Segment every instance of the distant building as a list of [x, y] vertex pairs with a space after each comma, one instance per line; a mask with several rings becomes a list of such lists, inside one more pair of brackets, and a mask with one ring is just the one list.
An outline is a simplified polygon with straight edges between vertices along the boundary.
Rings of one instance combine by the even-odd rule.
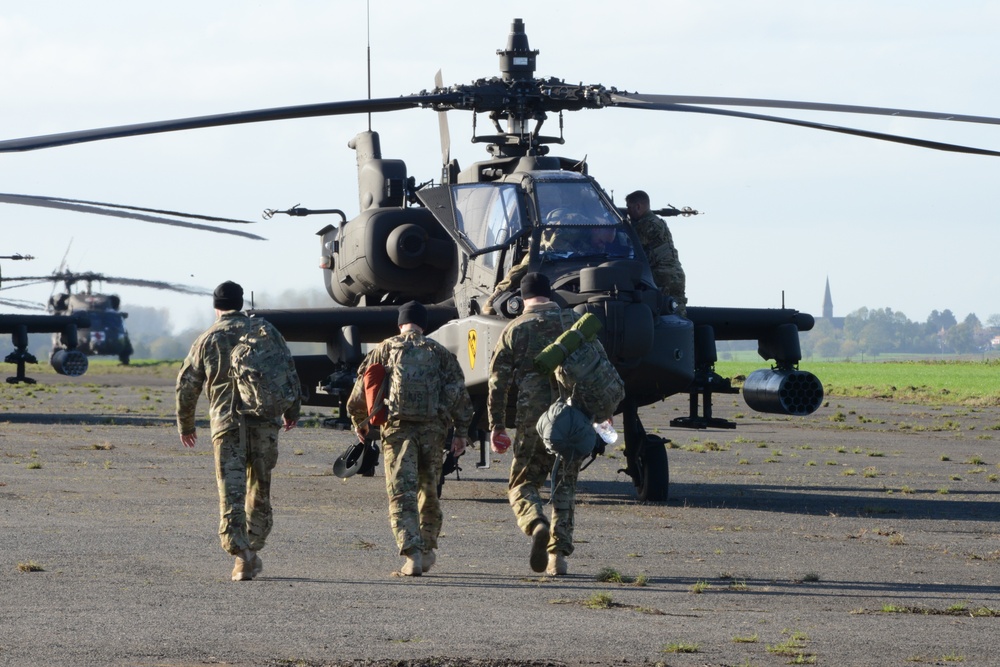
[[844, 325], [844, 317], [833, 317], [833, 305], [830, 286], [829, 277], [827, 277], [826, 282], [822, 310], [822, 319], [829, 321], [832, 326], [837, 329], [842, 329]]

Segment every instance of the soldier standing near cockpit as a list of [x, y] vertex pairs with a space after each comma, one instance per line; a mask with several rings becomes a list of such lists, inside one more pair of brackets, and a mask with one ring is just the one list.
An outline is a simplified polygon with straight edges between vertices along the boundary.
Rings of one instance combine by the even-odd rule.
[[629, 218], [649, 261], [654, 280], [663, 294], [672, 297], [678, 304], [677, 313], [683, 317], [686, 313], [685, 274], [666, 222], [650, 210], [650, 199], [647, 193], [638, 189], [626, 196], [626, 204]]

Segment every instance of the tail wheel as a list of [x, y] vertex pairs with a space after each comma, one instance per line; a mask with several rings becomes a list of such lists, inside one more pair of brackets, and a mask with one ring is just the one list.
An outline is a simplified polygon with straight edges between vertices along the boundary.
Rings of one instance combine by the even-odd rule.
[[641, 502], [665, 502], [668, 498], [669, 476], [669, 465], [664, 439], [648, 435], [645, 445], [637, 456], [635, 461], [638, 471], [636, 482], [636, 490], [638, 498]]

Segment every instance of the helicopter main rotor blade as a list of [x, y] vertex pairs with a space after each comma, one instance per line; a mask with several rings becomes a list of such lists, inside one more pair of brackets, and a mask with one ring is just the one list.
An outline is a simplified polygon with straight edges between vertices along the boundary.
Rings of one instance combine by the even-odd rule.
[[189, 294], [203, 296], [208, 296], [212, 294], [212, 290], [204, 288], [160, 281], [103, 276], [97, 273], [92, 279], [96, 281], [131, 286], [174, 291]]
[[622, 108], [644, 109], [709, 114], [765, 121], [827, 131], [944, 151], [1000, 157], [1000, 151], [996, 151], [908, 137], [808, 121], [773, 116], [671, 103], [657, 103], [638, 100], [634, 97], [613, 93], [611, 99], [614, 106]]
[[4, 299], [0, 299], [0, 305], [35, 311], [46, 311], [47, 308], [37, 303], [24, 300], [3, 298]]
[[[52, 208], [64, 210], [138, 220], [151, 223], [175, 226], [249, 238], [255, 240], [268, 240], [264, 237], [244, 231], [227, 229], [151, 215], [140, 211], [151, 211], [152, 209], [103, 204], [94, 202], [40, 196], [0, 193], [0, 203]], [[191, 213], [189, 217], [201, 217]], [[118, 208], [106, 208], [106, 206], [116, 207]]]
[[4, 277], [2, 282], [19, 282], [23, 284], [0, 287], [0, 291], [10, 289], [48, 282], [65, 282], [68, 288], [79, 282], [100, 282], [175, 291], [194, 295], [205, 296], [211, 295], [212, 291], [204, 288], [160, 281], [109, 276], [93, 272], [58, 272], [47, 276], [32, 276]]
[[32, 281], [30, 282], [20, 282], [20, 284], [4, 286], [0, 287], [0, 291], [2, 291], [41, 284], [47, 283], [52, 281], [51, 277], [4, 277], [1, 282], [4, 283], [15, 281]]
[[[439, 132], [442, 155], [442, 164], [447, 166], [450, 161], [450, 135], [446, 110], [438, 110]], [[434, 80], [436, 89], [443, 89], [443, 81], [442, 72], [440, 69], [436, 72]]]
[[321, 103], [228, 113], [69, 132], [0, 141], [0, 152], [20, 152], [109, 139], [232, 125], [280, 120], [401, 110], [428, 104], [455, 102], [460, 96], [455, 94], [418, 94], [392, 98]]
[[983, 116], [891, 108], [784, 100], [707, 96], [655, 95], [620, 93], [617, 97], [642, 102], [658, 104], [687, 104], [710, 106], [764, 107], [782, 109], [790, 109], [903, 117], [945, 121], [991, 124], [1000, 125], [1000, 118]]

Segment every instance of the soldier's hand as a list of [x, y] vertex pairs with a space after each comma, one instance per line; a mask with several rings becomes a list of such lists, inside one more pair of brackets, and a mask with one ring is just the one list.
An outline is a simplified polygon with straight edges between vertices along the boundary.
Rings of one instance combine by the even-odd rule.
[[369, 431], [369, 425], [366, 423], [355, 427], [355, 432], [361, 442], [365, 442], [367, 438]]
[[197, 436], [195, 432], [190, 434], [184, 435], [181, 436], [181, 441], [183, 445], [188, 448], [194, 448], [196, 444]]
[[510, 438], [506, 433], [505, 427], [495, 427], [491, 433], [491, 449], [494, 453], [501, 454], [505, 453], [509, 448], [511, 444]]
[[451, 445], [451, 452], [453, 456], [457, 458], [464, 454], [467, 446], [467, 437], [454, 436]]
[[297, 420], [293, 419], [290, 419], [283, 417], [283, 430], [287, 432], [292, 429], [297, 425]]

